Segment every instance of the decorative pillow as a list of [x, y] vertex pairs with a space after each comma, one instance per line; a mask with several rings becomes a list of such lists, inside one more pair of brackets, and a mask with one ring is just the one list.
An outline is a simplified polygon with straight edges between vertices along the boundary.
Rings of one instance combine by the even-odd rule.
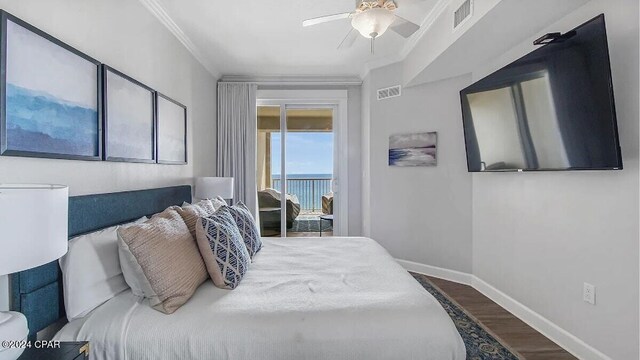
[[254, 219], [246, 205], [240, 201], [237, 205], [229, 207], [229, 211], [233, 217], [249, 253], [252, 259], [261, 248], [262, 246], [259, 229]]
[[215, 198], [210, 200], [216, 210], [225, 205], [229, 205], [227, 203], [222, 197], [218, 196]]
[[118, 240], [120, 259], [124, 275], [134, 294], [143, 296], [149, 299], [151, 306], [155, 309], [168, 314], [172, 313], [189, 300], [196, 290], [208, 277], [206, 268], [197, 246], [186, 225], [174, 207], [170, 207], [161, 213], [155, 215], [146, 222], [118, 230]]
[[[68, 243], [68, 252], [58, 260], [62, 273], [64, 303], [67, 319], [71, 321], [85, 316], [96, 307], [109, 300], [121, 292], [129, 288], [123, 275], [118, 254], [118, 243], [117, 228], [132, 225], [130, 224], [115, 226], [70, 239]], [[141, 223], [149, 219], [144, 217], [134, 223]]]
[[198, 219], [196, 227], [197, 239], [198, 246], [205, 263], [210, 276], [217, 287], [227, 289], [232, 289], [236, 288], [247, 271], [250, 261], [250, 257], [239, 231], [228, 209], [225, 205], [209, 218], [202, 218]]
[[176, 207], [177, 212], [178, 212], [184, 221], [188, 228], [193, 238], [195, 239], [196, 235], [195, 229], [196, 223], [199, 217], [207, 217], [212, 215], [215, 213], [216, 209], [210, 200], [205, 199], [193, 204], [184, 203], [182, 207]]

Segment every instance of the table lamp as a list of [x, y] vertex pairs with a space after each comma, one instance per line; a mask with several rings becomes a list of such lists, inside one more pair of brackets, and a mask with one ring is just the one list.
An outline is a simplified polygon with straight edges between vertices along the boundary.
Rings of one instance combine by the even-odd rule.
[[195, 182], [195, 197], [199, 199], [212, 199], [219, 196], [226, 200], [234, 198], [234, 177], [198, 177]]
[[[68, 251], [68, 187], [60, 185], [14, 185], [0, 184], [0, 275], [10, 274], [40, 266], [60, 258]], [[26, 341], [29, 333], [26, 317], [17, 311], [0, 312], [0, 340]], [[6, 348], [0, 347], [0, 360], [15, 359], [23, 352], [24, 348]]]

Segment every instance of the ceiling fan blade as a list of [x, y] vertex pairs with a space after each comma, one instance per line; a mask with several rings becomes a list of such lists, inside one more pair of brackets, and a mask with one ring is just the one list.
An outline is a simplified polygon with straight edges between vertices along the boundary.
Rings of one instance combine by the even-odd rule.
[[351, 29], [339, 45], [337, 49], [343, 49], [350, 48], [358, 37], [358, 32], [353, 28], [351, 28]]
[[396, 2], [397, 7], [401, 7], [404, 8], [410, 5], [415, 5], [413, 4], [425, 2], [425, 0], [394, 0], [395, 4]]
[[404, 37], [404, 38], [408, 38], [421, 28], [416, 24], [395, 14], [396, 18], [394, 22], [390, 27], [391, 30]]
[[305, 20], [303, 22], [303, 27], [305, 27], [315, 25], [322, 23], [338, 20], [342, 19], [346, 19], [350, 17], [351, 17], [352, 13], [348, 12], [346, 13], [342, 13], [324, 16]]

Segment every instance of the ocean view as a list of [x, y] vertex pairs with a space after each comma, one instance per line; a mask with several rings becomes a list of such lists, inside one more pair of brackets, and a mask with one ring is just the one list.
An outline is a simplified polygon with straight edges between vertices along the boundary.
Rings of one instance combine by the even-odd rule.
[[[300, 203], [302, 210], [306, 212], [319, 213], [322, 211], [322, 196], [331, 192], [331, 184], [332, 174], [287, 174], [287, 193], [296, 195]], [[273, 183], [273, 188], [280, 190], [280, 182], [281, 176], [277, 174], [272, 175]]]
[[[330, 179], [332, 178], [332, 174], [287, 174], [287, 178], [290, 179], [315, 179], [313, 178], [322, 179]], [[273, 174], [272, 177], [275, 181], [275, 179], [280, 179], [280, 174]]]

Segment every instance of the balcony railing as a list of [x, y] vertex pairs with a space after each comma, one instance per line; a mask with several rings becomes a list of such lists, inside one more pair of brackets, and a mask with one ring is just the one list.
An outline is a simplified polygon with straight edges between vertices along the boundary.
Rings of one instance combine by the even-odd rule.
[[[330, 192], [331, 190], [331, 179], [323, 178], [291, 178], [287, 177], [287, 193], [296, 195], [300, 202], [301, 212], [312, 213], [318, 213], [322, 212], [322, 196]], [[277, 178], [272, 179], [273, 188], [280, 190], [281, 179]]]

